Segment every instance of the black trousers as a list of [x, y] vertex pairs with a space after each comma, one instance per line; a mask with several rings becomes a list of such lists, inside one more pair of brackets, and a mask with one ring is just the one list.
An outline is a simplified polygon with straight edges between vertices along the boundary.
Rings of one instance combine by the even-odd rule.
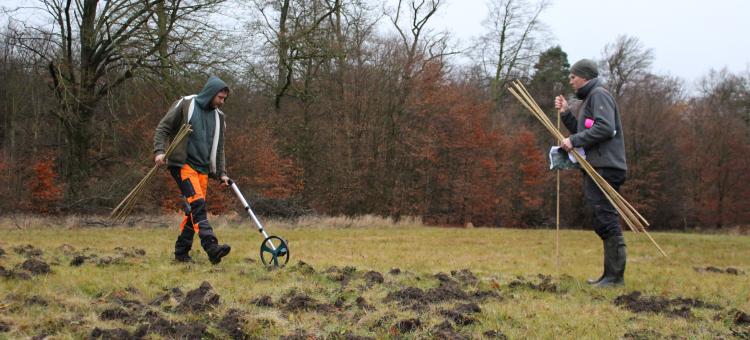
[[[605, 195], [599, 188], [592, 178], [584, 173], [583, 189], [586, 202], [592, 212], [592, 219], [594, 230], [602, 240], [615, 236], [622, 235], [621, 225], [619, 220], [620, 216], [616, 209], [607, 199]], [[594, 168], [617, 192], [626, 179], [626, 170], [611, 168]]]

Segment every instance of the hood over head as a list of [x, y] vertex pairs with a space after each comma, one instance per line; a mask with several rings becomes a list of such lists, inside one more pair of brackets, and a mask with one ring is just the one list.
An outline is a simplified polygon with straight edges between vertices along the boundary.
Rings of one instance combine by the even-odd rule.
[[599, 78], [595, 78], [590, 80], [586, 83], [586, 84], [576, 91], [575, 94], [576, 98], [581, 99], [579, 100], [584, 100], [594, 88], [602, 85], [600, 80]]
[[211, 109], [210, 105], [212, 100], [217, 93], [224, 89], [229, 89], [228, 85], [222, 80], [216, 76], [210, 76], [208, 80], [201, 91], [197, 95], [195, 100], [202, 108], [207, 109]]

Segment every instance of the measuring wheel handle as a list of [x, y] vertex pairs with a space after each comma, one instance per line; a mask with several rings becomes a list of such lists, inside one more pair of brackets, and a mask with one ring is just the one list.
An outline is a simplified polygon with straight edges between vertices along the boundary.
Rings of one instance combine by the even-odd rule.
[[289, 249], [286, 241], [279, 237], [275, 236], [270, 236], [263, 240], [260, 249], [260, 256], [264, 265], [272, 265], [276, 267], [282, 267], [286, 265], [289, 260]]

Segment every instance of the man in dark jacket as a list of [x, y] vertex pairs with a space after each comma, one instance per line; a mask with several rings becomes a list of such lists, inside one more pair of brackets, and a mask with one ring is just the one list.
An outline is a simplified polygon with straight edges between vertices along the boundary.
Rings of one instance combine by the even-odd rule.
[[[616, 190], [625, 182], [627, 168], [625, 156], [624, 139], [619, 108], [611, 94], [602, 85], [596, 64], [589, 59], [581, 59], [570, 68], [569, 83], [574, 88], [576, 97], [582, 101], [574, 114], [563, 96], [555, 97], [555, 106], [561, 114], [563, 122], [572, 135], [562, 141], [561, 147], [567, 151], [580, 147], [584, 149], [586, 159], [599, 174]], [[619, 214], [599, 188], [592, 178], [584, 174], [584, 191], [585, 199], [592, 211], [595, 232], [603, 240], [604, 254], [604, 268], [602, 276], [597, 280], [588, 280], [589, 283], [602, 287], [624, 284], [624, 274], [626, 262], [626, 247], [619, 220]]]
[[[228, 87], [219, 77], [211, 76], [200, 93], [182, 98], [175, 102], [157, 126], [154, 139], [155, 163], [161, 165], [166, 164], [172, 176], [176, 181], [183, 197], [186, 201], [185, 216], [180, 226], [181, 232], [175, 244], [175, 260], [182, 262], [192, 261], [189, 255], [192, 246], [194, 234], [198, 233], [203, 248], [207, 254], [211, 263], [216, 264], [231, 251], [231, 247], [226, 244], [220, 246], [207, 217], [206, 196], [209, 177], [220, 180], [223, 185], [228, 185], [229, 178], [226, 176], [224, 150], [224, 137], [225, 125], [224, 114], [220, 109], [230, 92]], [[171, 152], [169, 159], [165, 160], [165, 152], [169, 140], [175, 136], [182, 125], [190, 122], [193, 131]]]

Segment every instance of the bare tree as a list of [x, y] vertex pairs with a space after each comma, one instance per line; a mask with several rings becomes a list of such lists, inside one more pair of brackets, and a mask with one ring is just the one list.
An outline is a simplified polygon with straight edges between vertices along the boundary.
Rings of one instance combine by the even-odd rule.
[[305, 72], [305, 66], [316, 65], [320, 60], [332, 58], [327, 47], [335, 41], [320, 38], [335, 30], [335, 24], [340, 22], [342, 8], [346, 4], [341, 0], [290, 0], [268, 1], [254, 0], [253, 3], [256, 11], [262, 20], [249, 24], [249, 30], [258, 31], [266, 47], [271, 47], [273, 52], [275, 68], [275, 75], [272, 81], [267, 81], [272, 89], [275, 107], [277, 111], [281, 108], [283, 98], [288, 95], [291, 91], [296, 79]]
[[602, 61], [604, 74], [607, 80], [610, 89], [617, 98], [622, 97], [624, 88], [646, 74], [652, 63], [654, 58], [652, 49], [645, 48], [638, 38], [623, 35], [618, 37], [614, 43], [605, 46], [602, 53], [603, 57]]
[[[394, 14], [388, 16], [399, 35], [402, 47], [406, 53], [405, 58], [405, 66], [402, 71], [402, 75], [403, 79], [408, 80], [414, 77], [415, 73], [420, 72], [423, 66], [435, 60], [442, 61], [447, 56], [455, 52], [448, 52], [448, 37], [447, 33], [435, 33], [428, 29], [427, 25], [431, 17], [437, 12], [441, 5], [441, 0], [409, 0], [407, 4], [407, 25], [402, 24], [404, 8], [404, 0], [399, 0]], [[421, 65], [416, 64], [421, 60]]]
[[490, 79], [491, 92], [496, 110], [501, 106], [508, 82], [515, 78], [527, 75], [540, 53], [545, 38], [543, 34], [545, 30], [539, 19], [540, 14], [548, 7], [548, 0], [535, 1], [529, 0], [491, 0], [488, 6], [489, 13], [485, 23], [488, 32], [479, 38], [475, 50], [479, 53], [476, 57]]
[[[198, 41], [208, 26], [207, 15], [224, 0], [114, 0], [110, 1], [88, 0], [39, 0], [37, 10], [50, 24], [31, 24], [22, 31], [26, 34], [17, 40], [18, 44], [47, 61], [53, 91], [59, 104], [52, 112], [59, 120], [63, 127], [65, 136], [63, 173], [70, 184], [71, 193], [75, 193], [77, 188], [90, 173], [92, 164], [90, 153], [93, 126], [97, 119], [97, 106], [104, 97], [128, 79], [138, 76], [147, 77], [154, 74], [159, 79], [165, 74], [162, 70], [174, 66], [168, 60], [185, 52], [191, 41]], [[42, 48], [35, 42], [45, 38], [48, 44]]]

